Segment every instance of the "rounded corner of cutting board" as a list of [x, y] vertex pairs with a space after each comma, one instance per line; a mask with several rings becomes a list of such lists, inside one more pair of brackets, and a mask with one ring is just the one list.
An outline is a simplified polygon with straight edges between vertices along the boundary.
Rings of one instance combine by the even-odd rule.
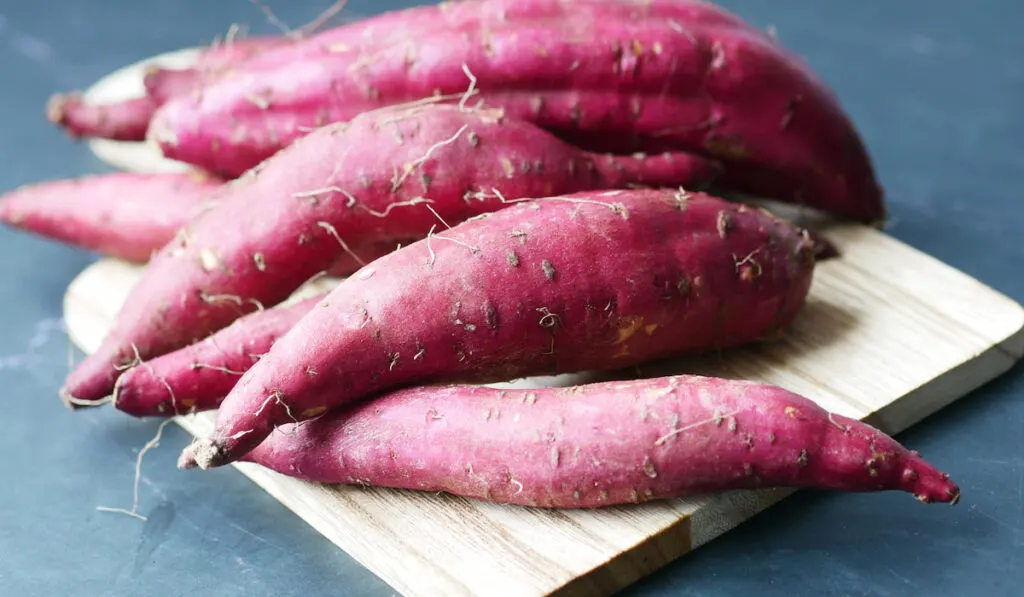
[[1024, 360], [1024, 304], [1007, 297], [1013, 304], [1013, 313], [1015, 317], [1015, 323], [1013, 323], [1014, 332], [1009, 335], [1001, 344], [1010, 352], [1016, 361]]
[[[184, 48], [149, 57], [111, 72], [95, 82], [84, 92], [83, 97], [88, 101], [117, 101], [137, 96], [143, 93], [142, 74], [147, 67], [155, 65], [174, 68], [185, 68], [193, 63], [198, 52], [198, 48]], [[149, 141], [141, 142], [116, 141], [107, 139], [90, 139], [85, 142], [88, 148], [98, 159], [113, 167], [123, 170], [142, 173], [173, 173], [189, 171], [193, 168], [187, 164], [163, 157], [158, 147]]]
[[104, 305], [98, 303], [106, 299], [113, 303], [105, 310], [116, 310], [122, 298], [117, 288], [133, 279], [138, 266], [113, 258], [101, 258], [81, 270], [70, 282], [64, 292], [62, 303], [63, 318], [68, 336], [73, 343], [86, 353], [91, 353], [99, 340], [94, 332], [97, 328], [105, 330], [109, 323], [104, 316]]

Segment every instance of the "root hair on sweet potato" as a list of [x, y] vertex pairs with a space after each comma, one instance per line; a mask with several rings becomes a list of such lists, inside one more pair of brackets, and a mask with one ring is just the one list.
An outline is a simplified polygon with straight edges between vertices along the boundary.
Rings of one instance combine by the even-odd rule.
[[392, 181], [391, 190], [393, 192], [397, 191], [412, 172], [423, 164], [432, 156], [434, 152], [443, 147], [455, 143], [469, 127], [469, 124], [464, 124], [450, 137], [444, 140], [438, 142], [428, 147], [424, 155], [410, 163], [405, 165], [402, 173], [397, 180]]
[[353, 258], [360, 266], [366, 266], [366, 262], [357, 255], [341, 237], [334, 226], [327, 222], [323, 221], [319, 221], [316, 225], [322, 228], [338, 242], [344, 252]]
[[409, 207], [421, 204], [429, 204], [434, 202], [430, 199], [420, 196], [406, 201], [394, 202], [387, 205], [383, 211], [376, 211], [358, 202], [356, 206], [364, 210], [374, 217], [383, 218], [387, 217], [393, 208], [400, 207]]

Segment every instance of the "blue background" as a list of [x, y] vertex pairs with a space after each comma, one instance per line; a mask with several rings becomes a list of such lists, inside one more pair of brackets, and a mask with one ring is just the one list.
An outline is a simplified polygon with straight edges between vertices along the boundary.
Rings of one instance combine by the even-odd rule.
[[[0, 235], [0, 447], [0, 496], [0, 593], [15, 595], [390, 595], [394, 592], [232, 468], [189, 474], [173, 466], [188, 437], [176, 426], [167, 427], [161, 446], [145, 455], [139, 507], [149, 522], [94, 510], [97, 505], [130, 507], [136, 453], [154, 433], [158, 422], [132, 420], [107, 408], [71, 413], [58, 401], [57, 390], [67, 373], [68, 341], [61, 327], [61, 299], [68, 284], [95, 256], [2, 228]], [[1024, 115], [1024, 39], [1019, 34], [1024, 5], [1017, 1], [884, 0], [728, 0], [721, 3], [761, 26], [775, 25], [784, 44], [802, 54], [835, 90], [865, 136], [886, 189], [893, 219], [890, 233], [1019, 300], [1024, 300], [1024, 245], [1015, 240], [1024, 221]], [[628, 595], [941, 595], [964, 594], [1019, 595], [1024, 573], [1024, 377], [1018, 368], [898, 437], [950, 473], [966, 491], [959, 507], [924, 507], [903, 494], [841, 495], [802, 492], [627, 590]], [[266, 22], [247, 0], [106, 0], [102, 2], [12, 1], [0, 5], [0, 192], [34, 181], [110, 171], [81, 144], [71, 143], [42, 117], [50, 93], [84, 87], [110, 71], [147, 56], [211, 40], [233, 21]], [[278, 2], [270, 3], [288, 24], [298, 25], [311, 19], [330, 2]], [[367, 15], [406, 4], [352, 0], [345, 14]]]

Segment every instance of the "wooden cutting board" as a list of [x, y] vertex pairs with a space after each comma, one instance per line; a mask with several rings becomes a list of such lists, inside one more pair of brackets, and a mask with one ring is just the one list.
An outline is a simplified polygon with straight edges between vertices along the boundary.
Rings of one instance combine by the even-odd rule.
[[[781, 385], [811, 398], [827, 409], [870, 422], [890, 434], [898, 433], [1010, 368], [1024, 353], [1024, 309], [1016, 303], [958, 271], [875, 230], [848, 225], [826, 228], [844, 256], [819, 265], [808, 305], [784, 336], [768, 343], [705, 358], [666, 362], [641, 368], [641, 376], [686, 372], [749, 378]], [[402, 594], [414, 596], [509, 595], [608, 595], [716, 537], [791, 493], [787, 490], [745, 491], [595, 511], [548, 511], [490, 504], [443, 495], [396, 490], [317, 486], [242, 463], [235, 467]], [[141, 270], [120, 262], [105, 259], [86, 269], [69, 287], [65, 301], [66, 324], [73, 341], [87, 353], [96, 349]], [[177, 418], [190, 433], [205, 435], [212, 428], [212, 414]], [[596, 377], [561, 376], [503, 385], [558, 385]], [[322, 279], [317, 284], [322, 290], [334, 282]]]

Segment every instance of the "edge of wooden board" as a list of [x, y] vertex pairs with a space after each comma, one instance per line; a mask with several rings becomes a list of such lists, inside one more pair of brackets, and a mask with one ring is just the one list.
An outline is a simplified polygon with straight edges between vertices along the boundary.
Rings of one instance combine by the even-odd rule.
[[[701, 504], [692, 515], [683, 516], [678, 509], [665, 511], [670, 522], [653, 533], [640, 537], [630, 546], [584, 572], [568, 579], [543, 594], [602, 596], [627, 586], [739, 525], [746, 520], [795, 492], [791, 489], [770, 489], [754, 491], [735, 491], [694, 499], [688, 503]], [[859, 235], [877, 235], [883, 251], [887, 242], [930, 262], [973, 292], [984, 292], [994, 301], [1000, 301], [1014, 320], [1005, 326], [1014, 330], [984, 350], [922, 384], [887, 405], [868, 414], [862, 419], [891, 434], [897, 434], [1009, 370], [1024, 356], [1024, 306], [964, 273], [879, 231], [857, 227], [841, 227], [833, 230], [841, 245], [848, 244]], [[331, 500], [335, 503], [374, 495], [386, 500], [421, 499], [445, 508], [467, 500], [454, 496], [411, 496], [415, 493], [404, 490], [323, 486], [302, 481], [246, 463], [236, 463], [234, 467], [358, 562], [400, 592], [410, 595], [434, 594], [417, 587], [408, 586], [398, 573], [404, 563], [371, 561], [359, 555], [372, 550], [373, 538], [346, 532], [335, 516], [327, 516], [323, 508], [309, 508], [310, 504]], [[132, 267], [104, 259], [81, 272], [69, 286], [64, 299], [68, 333], [74, 343], [87, 352], [92, 341], [85, 337], [87, 327], [80, 319], [89, 313], [76, 313], [67, 306], [83, 284], [96, 282], [91, 276], [101, 275], [105, 268]], [[212, 426], [214, 413], [202, 413], [188, 417], [178, 417], [174, 420], [192, 435], [206, 434]], [[905, 400], [907, 395], [928, 394], [929, 400]], [[656, 505], [645, 504], [637, 508], [660, 508]], [[91, 317], [104, 317], [99, 312]]]

